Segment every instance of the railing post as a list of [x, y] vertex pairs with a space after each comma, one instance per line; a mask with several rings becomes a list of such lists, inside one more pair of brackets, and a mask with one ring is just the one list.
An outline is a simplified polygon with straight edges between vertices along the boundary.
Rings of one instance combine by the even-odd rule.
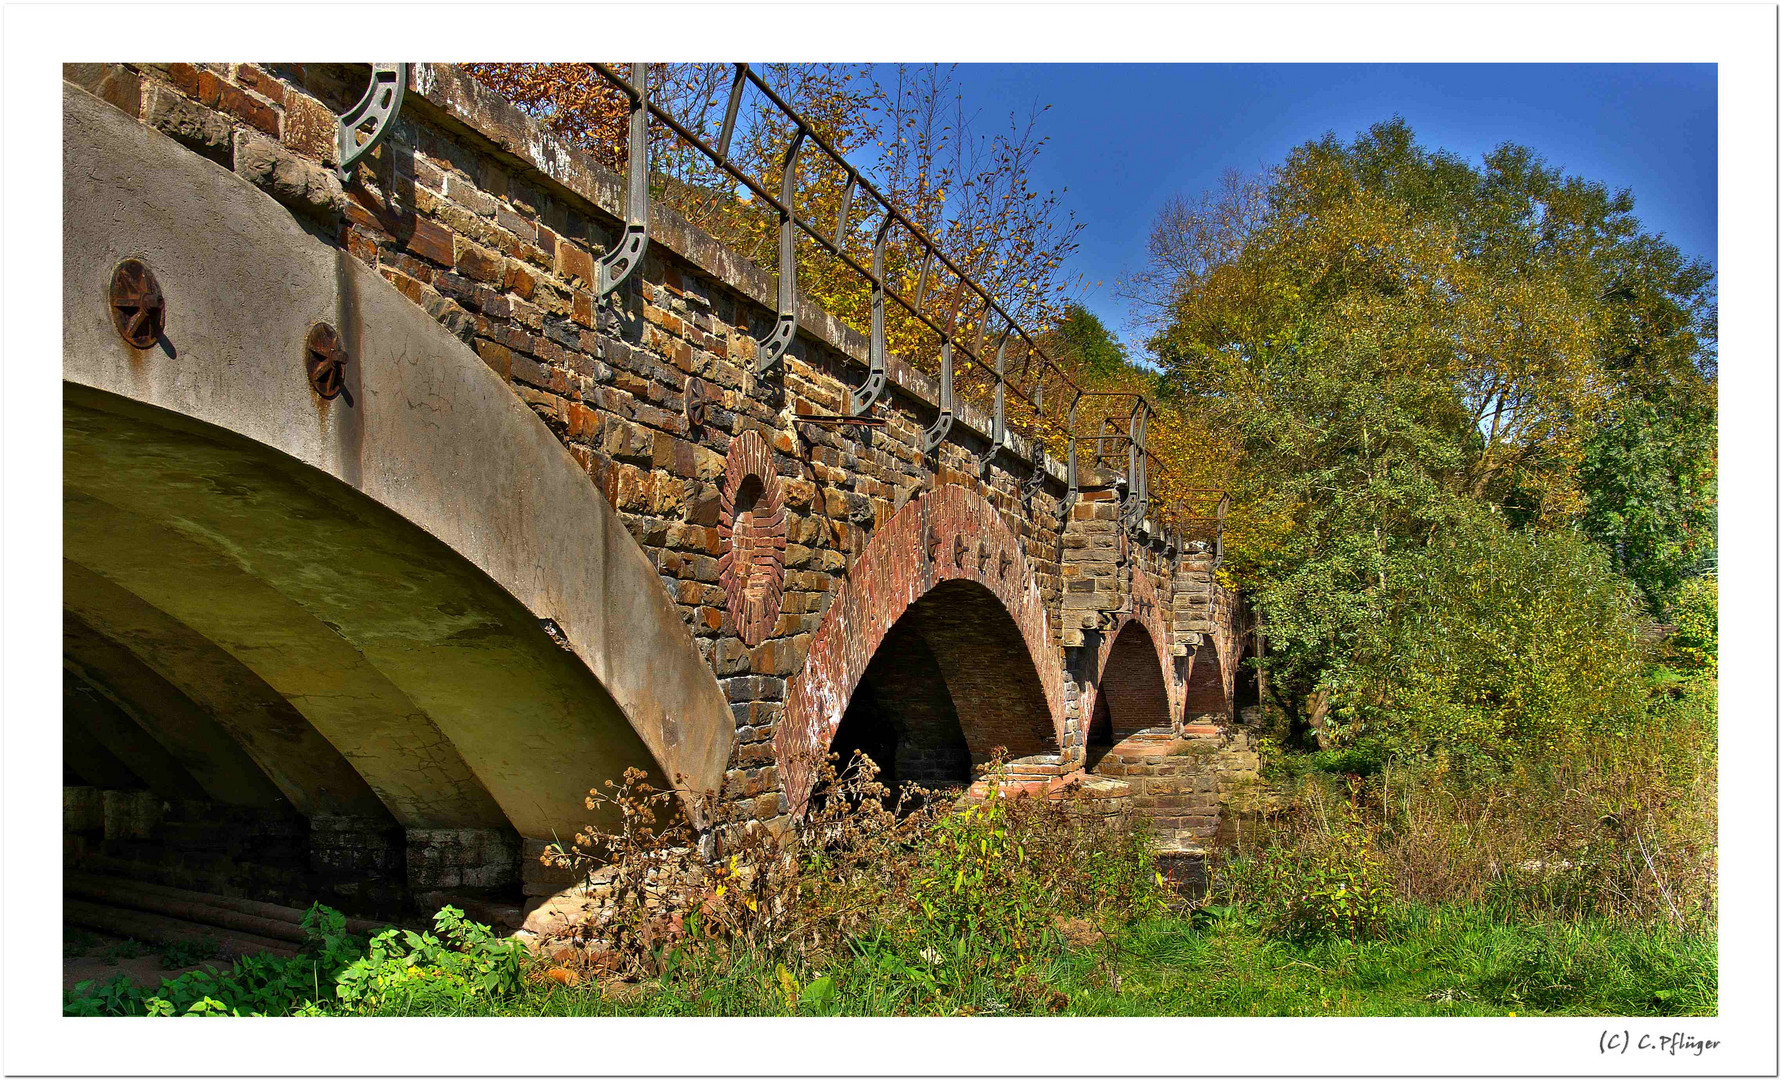
[[995, 383], [991, 440], [989, 455], [992, 459], [999, 450], [1006, 444], [1007, 436], [1005, 409], [1005, 353], [1008, 334], [1005, 332], [998, 345], [995, 366]]
[[1147, 488], [1148, 455], [1145, 443], [1149, 413], [1147, 404], [1141, 396], [1134, 404], [1128, 427], [1128, 458], [1127, 477], [1128, 491], [1122, 513], [1123, 522], [1128, 531], [1136, 533], [1141, 527], [1147, 512], [1148, 493]]
[[648, 212], [649, 208], [648, 155], [647, 64], [632, 63], [629, 91], [632, 99], [628, 129], [628, 179], [625, 210], [626, 218], [624, 232], [613, 248], [602, 256], [596, 265], [596, 298], [602, 300], [618, 289], [641, 265], [648, 245]]
[[1230, 500], [1228, 492], [1221, 492], [1216, 511], [1217, 523], [1215, 536], [1214, 563], [1215, 569], [1222, 565], [1222, 558], [1223, 554], [1222, 541], [1226, 516], [1230, 505]]
[[800, 122], [786, 153], [782, 168], [780, 198], [783, 209], [780, 213], [778, 311], [774, 329], [766, 340], [760, 343], [756, 365], [757, 374], [763, 374], [779, 361], [794, 339], [797, 330], [795, 225], [792, 219], [792, 207], [795, 194], [797, 158], [806, 134], [804, 125]]
[[1045, 451], [1039, 436], [1039, 420], [1043, 414], [1044, 389], [1042, 373], [1041, 378], [1035, 386], [1033, 397], [1033, 403], [1035, 411], [1035, 421], [1031, 435], [1031, 457], [1030, 461], [1031, 471], [1024, 485], [1023, 492], [1028, 502], [1032, 501], [1043, 488], [1045, 477]]
[[720, 166], [727, 166], [729, 159], [728, 152], [738, 114], [741, 99], [745, 90], [749, 66], [745, 63], [737, 63], [726, 108], [725, 117], [721, 126], [719, 142], [715, 155]]
[[932, 453], [946, 438], [954, 419], [953, 391], [953, 348], [951, 340], [942, 342], [940, 371], [939, 414], [934, 425], [924, 431], [924, 453]]
[[876, 401], [886, 387], [887, 382], [884, 271], [886, 245], [893, 219], [887, 215], [874, 240], [872, 269], [873, 273], [870, 322], [869, 367], [867, 380], [852, 400], [849, 413], [855, 416], [863, 415]]
[[1076, 423], [1082, 394], [1082, 390], [1077, 390], [1068, 412], [1067, 487], [1065, 502], [1066, 511], [1075, 504], [1079, 490]]

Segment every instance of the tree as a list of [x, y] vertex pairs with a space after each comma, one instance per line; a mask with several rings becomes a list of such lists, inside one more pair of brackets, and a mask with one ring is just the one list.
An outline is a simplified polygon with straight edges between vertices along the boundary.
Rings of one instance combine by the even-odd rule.
[[1505, 529], [1556, 536], [1577, 529], [1604, 546], [1653, 603], [1710, 549], [1713, 398], [1711, 273], [1638, 227], [1630, 195], [1560, 173], [1523, 148], [1505, 145], [1475, 167], [1452, 155], [1419, 147], [1402, 121], [1391, 121], [1344, 143], [1331, 136], [1295, 149], [1281, 165], [1253, 179], [1229, 178], [1217, 193], [1168, 206], [1152, 234], [1150, 266], [1131, 289], [1159, 328], [1148, 344], [1183, 412], [1233, 436], [1217, 471], [1236, 499], [1226, 534], [1226, 577], [1250, 591], [1269, 623], [1273, 685], [1302, 719], [1322, 721], [1348, 687], [1365, 686], [1382, 703], [1379, 634], [1404, 630], [1399, 584], [1418, 573], [1431, 546]]
[[1067, 363], [1083, 378], [1093, 380], [1117, 377], [1131, 366], [1125, 349], [1094, 314], [1080, 304], [1072, 301], [1065, 304], [1056, 330], [1054, 358]]

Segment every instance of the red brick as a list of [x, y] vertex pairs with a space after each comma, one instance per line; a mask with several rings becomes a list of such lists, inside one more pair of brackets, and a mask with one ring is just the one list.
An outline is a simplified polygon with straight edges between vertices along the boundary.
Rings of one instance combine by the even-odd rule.
[[284, 128], [282, 138], [284, 144], [299, 153], [329, 165], [337, 164], [338, 158], [337, 133], [337, 119], [334, 113], [319, 101], [306, 95], [293, 91], [287, 95], [284, 110]]
[[227, 112], [249, 123], [263, 132], [275, 138], [280, 135], [278, 113], [268, 104], [257, 99], [209, 70], [198, 71], [198, 100], [205, 105]]
[[476, 350], [487, 366], [505, 379], [510, 377], [513, 357], [511, 351], [499, 344], [483, 339], [477, 339], [475, 346]]
[[358, 226], [349, 225], [345, 227], [347, 251], [371, 267], [377, 267], [379, 249], [376, 241], [368, 231]]
[[502, 283], [506, 275], [506, 263], [503, 257], [473, 244], [459, 236], [456, 240], [456, 251], [455, 266], [458, 272], [475, 280], [493, 283]]
[[506, 267], [503, 283], [503, 287], [512, 292], [522, 300], [530, 300], [533, 295], [538, 279], [524, 264], [517, 260], [509, 260]]
[[565, 241], [559, 241], [556, 245], [554, 271], [556, 275], [573, 285], [588, 287], [594, 284], [594, 262], [592, 256], [586, 251], [575, 245]]
[[199, 71], [194, 65], [186, 63], [171, 63], [166, 65], [166, 71], [175, 88], [188, 97], [195, 98], [199, 97]]
[[403, 247], [416, 255], [444, 266], [454, 265], [455, 256], [454, 245], [454, 234], [449, 230], [425, 218], [416, 216], [413, 220], [411, 234], [404, 240]]
[[399, 271], [388, 267], [382, 267], [381, 272], [407, 299], [418, 305], [424, 303], [426, 288], [422, 283]]
[[283, 106], [285, 102], [285, 88], [283, 84], [253, 64], [240, 64], [237, 69], [236, 77], [242, 86], [259, 94], [276, 105]]

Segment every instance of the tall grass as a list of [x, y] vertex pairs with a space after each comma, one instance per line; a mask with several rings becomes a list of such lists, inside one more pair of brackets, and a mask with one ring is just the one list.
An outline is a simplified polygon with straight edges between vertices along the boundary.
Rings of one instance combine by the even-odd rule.
[[[1707, 931], [1717, 923], [1716, 686], [1710, 678], [1663, 694], [1641, 721], [1618, 735], [1581, 740], [1565, 755], [1495, 767], [1460, 768], [1443, 758], [1368, 763], [1326, 755], [1277, 770], [1285, 810], [1249, 827], [1225, 864], [1220, 883], [1227, 900], [1267, 904], [1277, 882], [1268, 870], [1283, 858], [1305, 865], [1325, 858], [1359, 829], [1383, 884], [1400, 899], [1428, 905], [1459, 903], [1486, 908], [1513, 919], [1606, 919], [1629, 923], [1664, 923], [1676, 930]], [[1315, 765], [1368, 769], [1368, 775], [1335, 775]]]

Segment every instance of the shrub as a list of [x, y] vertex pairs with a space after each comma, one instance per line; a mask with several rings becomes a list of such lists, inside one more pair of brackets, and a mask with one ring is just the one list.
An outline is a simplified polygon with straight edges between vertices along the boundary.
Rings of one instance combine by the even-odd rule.
[[1661, 696], [1617, 734], [1581, 739], [1563, 753], [1496, 763], [1437, 753], [1429, 758], [1392, 758], [1354, 787], [1345, 825], [1366, 835], [1366, 845], [1338, 856], [1343, 819], [1332, 813], [1334, 778], [1318, 767], [1330, 754], [1291, 754], [1275, 773], [1283, 811], [1244, 830], [1242, 845], [1227, 852], [1215, 881], [1216, 901], [1250, 903], [1269, 911], [1281, 896], [1313, 896], [1344, 880], [1340, 871], [1364, 849], [1377, 859], [1376, 877], [1402, 900], [1428, 904], [1456, 903], [1485, 906], [1508, 916], [1538, 919], [1596, 917], [1640, 923], [1664, 923], [1693, 932], [1712, 927], [1716, 918], [1716, 742], [1715, 683], [1709, 679], [1690, 682], [1679, 696]]
[[225, 972], [212, 966], [163, 981], [153, 990], [132, 986], [124, 975], [99, 986], [84, 980], [65, 994], [64, 1015], [94, 1016], [193, 1015], [284, 1015], [305, 1004], [319, 1002], [340, 971], [360, 954], [363, 946], [346, 932], [344, 916], [325, 905], [314, 904], [301, 922], [306, 934], [306, 944], [298, 956], [286, 958], [263, 954], [240, 957]]
[[1361, 807], [1363, 784], [1357, 777], [1349, 782], [1348, 799], [1333, 808], [1320, 782], [1306, 785], [1293, 822], [1267, 846], [1229, 862], [1216, 877], [1211, 907], [1221, 912], [1234, 904], [1247, 903], [1259, 910], [1267, 932], [1294, 940], [1308, 941], [1331, 937], [1360, 940], [1376, 935], [1394, 899], [1387, 871]]
[[221, 944], [214, 938], [208, 934], [196, 939], [186, 939], [167, 943], [161, 948], [158, 958], [162, 966], [166, 968], [188, 967], [216, 958]]
[[466, 919], [462, 910], [446, 905], [435, 915], [436, 934], [394, 929], [383, 930], [371, 939], [368, 954], [350, 963], [334, 982], [339, 1003], [351, 1008], [421, 1011], [451, 1006], [467, 998], [504, 996], [520, 987], [524, 946], [520, 941], [493, 935], [489, 927]]
[[1352, 659], [1326, 672], [1324, 686], [1330, 705], [1323, 725], [1326, 742], [1339, 748], [1367, 743], [1400, 754], [1446, 753], [1450, 757], [1504, 761], [1555, 754], [1603, 731], [1623, 736], [1642, 708], [1639, 691], [1641, 658], [1633, 596], [1597, 547], [1569, 533], [1538, 536], [1486, 525], [1457, 532], [1402, 563], [1386, 613], [1361, 629]]
[[1717, 653], [1718, 621], [1716, 576], [1690, 578], [1681, 585], [1671, 606], [1676, 629], [1667, 644], [1667, 658], [1683, 672], [1698, 677], [1717, 678]]
[[887, 789], [870, 760], [858, 755], [844, 767], [829, 759], [804, 818], [779, 834], [742, 819], [718, 791], [697, 798], [710, 827], [699, 837], [682, 821], [659, 825], [671, 794], [650, 788], [640, 773], [589, 797], [590, 807], [616, 804], [621, 824], [612, 830], [585, 829], [570, 849], [549, 849], [546, 858], [583, 871], [592, 911], [539, 946], [562, 963], [583, 963], [591, 972], [678, 981], [720, 979], [737, 970], [759, 973], [787, 1012], [827, 1010], [837, 989], [824, 969], [858, 964], [897, 976], [911, 1006], [936, 999], [967, 1001], [1052, 1000], [1033, 982], [1035, 958], [1046, 944], [1056, 944], [1060, 919], [1123, 919], [1164, 910], [1167, 891], [1154, 865], [1147, 837], [1074, 810], [1072, 801], [1005, 797], [999, 763], [991, 764], [987, 796], [976, 806], [953, 806], [920, 788]]

